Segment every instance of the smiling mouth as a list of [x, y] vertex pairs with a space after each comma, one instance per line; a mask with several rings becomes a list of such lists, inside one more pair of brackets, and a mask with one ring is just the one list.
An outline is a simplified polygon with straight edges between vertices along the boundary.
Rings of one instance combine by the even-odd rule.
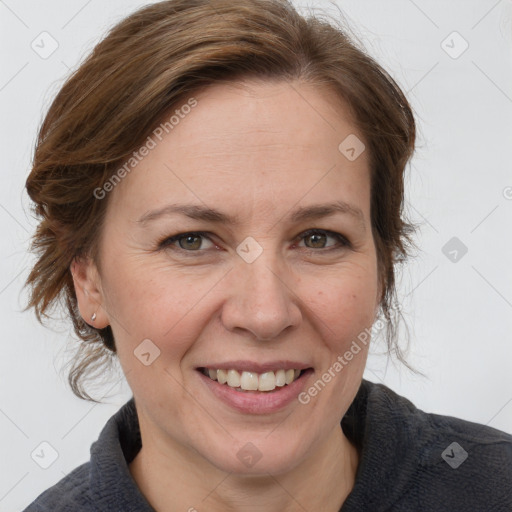
[[271, 392], [289, 385], [301, 377], [306, 372], [313, 369], [308, 368], [304, 370], [296, 369], [283, 369], [261, 373], [244, 371], [240, 372], [234, 369], [225, 370], [221, 369], [212, 369], [203, 367], [197, 369], [210, 379], [239, 391], [246, 392]]

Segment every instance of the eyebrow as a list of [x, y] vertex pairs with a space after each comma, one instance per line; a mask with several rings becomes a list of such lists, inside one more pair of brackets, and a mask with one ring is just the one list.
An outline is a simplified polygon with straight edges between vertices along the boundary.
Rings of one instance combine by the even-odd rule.
[[[204, 221], [219, 224], [236, 225], [240, 223], [239, 216], [232, 216], [214, 209], [205, 206], [181, 204], [171, 204], [164, 207], [147, 212], [140, 217], [137, 222], [144, 225], [161, 217], [176, 214], [182, 215], [195, 220]], [[289, 220], [295, 223], [327, 217], [337, 214], [345, 214], [354, 217], [360, 224], [364, 231], [366, 227], [364, 215], [361, 209], [342, 200], [331, 203], [314, 205], [301, 207], [293, 211], [289, 216]]]

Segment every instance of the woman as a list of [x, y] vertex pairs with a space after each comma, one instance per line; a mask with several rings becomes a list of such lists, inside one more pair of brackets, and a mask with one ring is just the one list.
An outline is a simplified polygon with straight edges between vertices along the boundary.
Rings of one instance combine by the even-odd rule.
[[389, 389], [362, 379], [371, 336], [386, 327], [390, 349], [396, 349], [391, 303], [395, 294], [394, 265], [406, 257], [411, 227], [402, 217], [404, 168], [414, 150], [415, 122], [408, 102], [392, 78], [336, 28], [314, 19], [303, 20], [285, 0], [227, 2], [171, 0], [142, 9], [116, 26], [64, 86], [53, 103], [42, 126], [27, 189], [41, 220], [33, 242], [39, 257], [29, 277], [32, 305], [40, 318], [58, 299], [64, 298], [82, 347], [69, 378], [75, 394], [90, 400], [82, 385], [88, 370], [117, 356], [134, 397], [109, 421], [91, 449], [91, 459], [42, 495], [25, 510], [249, 511], [512, 510], [512, 437], [489, 427], [421, 411]]

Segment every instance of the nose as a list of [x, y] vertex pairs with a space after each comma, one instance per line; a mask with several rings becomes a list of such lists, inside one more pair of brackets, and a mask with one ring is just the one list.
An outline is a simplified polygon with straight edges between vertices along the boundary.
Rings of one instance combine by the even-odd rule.
[[277, 339], [286, 329], [291, 330], [299, 325], [302, 319], [302, 315], [293, 281], [289, 272], [284, 271], [283, 267], [262, 256], [250, 264], [239, 260], [237, 267], [231, 274], [228, 286], [230, 291], [228, 299], [224, 302], [221, 317], [222, 322], [225, 328], [233, 332], [238, 330], [249, 331], [257, 340], [266, 340]]

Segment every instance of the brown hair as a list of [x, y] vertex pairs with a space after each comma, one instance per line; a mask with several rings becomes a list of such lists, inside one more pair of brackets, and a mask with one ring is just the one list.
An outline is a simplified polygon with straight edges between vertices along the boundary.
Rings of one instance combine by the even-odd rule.
[[89, 254], [97, 264], [98, 243], [108, 199], [98, 200], [94, 194], [144, 141], [167, 112], [195, 90], [216, 82], [250, 78], [277, 80], [296, 80], [331, 87], [351, 108], [356, 126], [364, 136], [370, 158], [371, 182], [371, 219], [379, 266], [379, 277], [383, 291], [380, 307], [387, 322], [386, 338], [389, 350], [408, 366], [398, 346], [392, 305], [395, 295], [395, 265], [407, 257], [414, 226], [403, 219], [404, 169], [414, 150], [415, 126], [413, 114], [406, 98], [394, 80], [341, 29], [316, 17], [302, 17], [287, 0], [169, 0], [140, 9], [116, 25], [65, 83], [54, 100], [39, 131], [32, 169], [25, 184], [39, 222], [31, 248], [39, 256], [26, 282], [31, 292], [27, 308], [33, 307], [40, 322], [58, 302], [67, 307], [77, 336], [84, 342], [79, 344], [68, 378], [73, 392], [81, 398], [95, 401], [84, 391], [83, 380], [112, 360], [116, 350], [111, 328], [96, 330], [83, 321], [79, 313], [70, 267], [73, 258]]

